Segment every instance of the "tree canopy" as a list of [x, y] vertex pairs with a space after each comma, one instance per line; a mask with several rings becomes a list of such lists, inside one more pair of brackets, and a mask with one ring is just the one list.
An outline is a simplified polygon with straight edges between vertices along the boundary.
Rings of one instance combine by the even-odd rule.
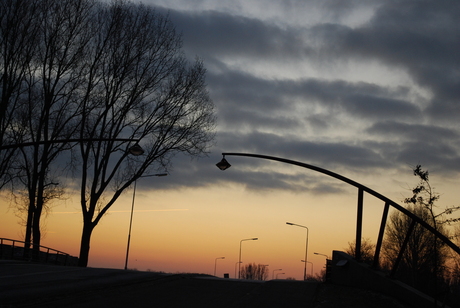
[[[1, 88], [0, 129], [2, 146], [13, 145], [0, 151], [5, 156], [17, 149], [21, 154], [17, 163], [1, 169], [4, 182], [14, 174], [18, 174], [15, 188], [28, 196], [27, 212], [26, 243], [33, 239], [35, 246], [40, 242], [40, 217], [47, 202], [51, 202], [63, 186], [65, 175], [71, 175], [73, 188], [79, 187], [83, 224], [79, 266], [87, 266], [92, 231], [123, 191], [142, 175], [159, 170], [167, 172], [176, 153], [194, 156], [206, 155], [213, 140], [215, 123], [214, 106], [206, 89], [205, 77], [206, 71], [201, 60], [190, 61], [182, 51], [182, 40], [168, 16], [160, 14], [152, 7], [127, 1], [106, 2], [91, 0], [6, 0], [0, 5]], [[142, 147], [142, 155], [132, 156], [132, 146]]]

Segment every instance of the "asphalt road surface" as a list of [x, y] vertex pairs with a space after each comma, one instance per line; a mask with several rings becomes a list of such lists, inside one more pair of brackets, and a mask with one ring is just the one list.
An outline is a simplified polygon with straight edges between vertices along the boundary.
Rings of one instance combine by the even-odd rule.
[[227, 307], [305, 307], [322, 308], [347, 307], [403, 308], [407, 307], [385, 296], [360, 290], [312, 282], [281, 280], [273, 280], [265, 282], [218, 278], [209, 275], [191, 274], [166, 274], [115, 269], [87, 268], [70, 267], [16, 262], [0, 260], [0, 308], [27, 307], [83, 307], [87, 308], [118, 307]]
[[185, 274], [162, 274], [150, 272], [128, 271], [113, 269], [84, 268], [0, 261], [0, 307], [130, 307], [287, 307], [308, 307], [308, 303], [313, 299], [317, 284], [306, 283], [298, 281], [285, 281], [279, 280], [264, 282], [217, 278], [205, 275]]

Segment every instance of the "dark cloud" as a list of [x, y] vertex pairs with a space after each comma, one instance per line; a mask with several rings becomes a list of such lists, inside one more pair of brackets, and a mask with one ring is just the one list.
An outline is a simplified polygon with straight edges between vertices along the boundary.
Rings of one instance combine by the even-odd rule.
[[[429, 165], [437, 171], [451, 174], [460, 171], [460, 154], [458, 149], [460, 148], [460, 135], [457, 130], [436, 126], [400, 123], [392, 121], [376, 123], [368, 129], [368, 133], [379, 136], [386, 141], [381, 144], [380, 151], [385, 159], [399, 162], [401, 164], [413, 165], [418, 164]], [[376, 148], [379, 145], [373, 144], [372, 147]]]
[[305, 52], [305, 47], [299, 30], [294, 28], [283, 28], [279, 27], [274, 24], [270, 24], [255, 18], [250, 18], [214, 11], [191, 12], [179, 11], [170, 11], [170, 15], [176, 27], [183, 33], [184, 47], [189, 51], [193, 53], [209, 59], [224, 57], [233, 57], [238, 56], [254, 58], [273, 57], [297, 57]]
[[384, 122], [378, 122], [373, 125], [368, 130], [369, 133], [376, 134], [383, 136], [387, 136], [388, 138], [395, 137], [400, 140], [410, 140], [422, 143], [438, 144], [441, 141], [448, 143], [454, 141], [458, 147], [460, 140], [460, 134], [456, 130], [443, 127], [426, 125], [401, 123], [393, 121], [386, 121]]
[[[326, 107], [331, 111], [338, 109], [341, 113], [370, 120], [381, 119], [382, 117], [403, 120], [421, 116], [421, 111], [419, 107], [406, 100], [407, 92], [400, 88], [392, 89], [365, 82], [348, 82], [341, 80], [331, 81], [319, 79], [283, 80], [262, 79], [243, 73], [228, 70], [226, 75], [209, 73], [210, 84], [212, 94], [218, 108], [222, 124], [230, 124], [239, 125], [252, 124], [256, 127], [264, 122], [276, 129], [285, 124], [285, 129], [290, 129], [303, 125], [295, 120], [297, 105], [315, 105], [319, 104], [322, 108]], [[285, 113], [292, 113], [293, 117], [285, 117]]]
[[311, 34], [321, 39], [322, 45], [321, 49], [327, 57], [331, 56], [360, 59], [375, 60], [391, 66], [401, 68], [408, 72], [414, 80], [421, 87], [430, 90], [434, 96], [426, 113], [438, 119], [456, 121], [460, 110], [459, 98], [460, 94], [460, 32], [460, 3], [453, 1], [386, 1], [376, 12], [373, 18], [365, 25], [355, 28], [337, 24], [318, 25], [311, 29]]
[[[183, 33], [185, 51], [189, 57], [199, 56], [203, 59], [208, 70], [207, 82], [210, 93], [216, 105], [218, 121], [217, 145], [212, 149], [211, 157], [192, 161], [177, 158], [170, 178], [165, 181], [165, 187], [198, 187], [235, 182], [255, 190], [287, 189], [298, 191], [305, 189], [319, 193], [331, 193], [342, 191], [323, 177], [314, 177], [301, 173], [285, 173], [276, 168], [271, 171], [254, 169], [265, 165], [265, 161], [237, 158], [238, 172], [232, 171], [221, 175], [215, 166], [221, 151], [256, 153], [277, 156], [330, 168], [336, 172], [377, 173], [382, 170], [401, 170], [419, 163], [449, 176], [458, 176], [460, 156], [460, 128], [458, 124], [460, 107], [460, 2], [450, 1], [308, 1], [287, 1], [279, 14], [287, 19], [265, 18], [256, 14], [239, 14], [236, 7], [230, 14], [222, 10], [169, 10], [169, 14], [178, 31]], [[386, 74], [373, 73], [370, 81], [365, 69], [354, 71], [357, 65], [387, 69]], [[297, 12], [315, 13], [319, 16], [302, 24]], [[265, 7], [273, 9], [275, 4], [267, 2]], [[288, 69], [293, 71], [293, 77], [284, 71]], [[158, 8], [166, 12], [168, 8]]]
[[314, 142], [309, 142], [294, 136], [288, 136], [257, 132], [253, 133], [236, 135], [219, 133], [219, 147], [230, 151], [262, 154], [271, 152], [270, 156], [277, 156], [310, 163], [335, 167], [360, 168], [365, 169], [371, 167], [383, 167], [386, 165], [378, 153], [358, 145], [342, 143]]
[[429, 166], [430, 170], [436, 174], [443, 174], [447, 177], [457, 176], [456, 175], [460, 169], [460, 160], [458, 150], [457, 150], [448, 144], [431, 144], [416, 142], [409, 142], [402, 145], [399, 149], [397, 160], [411, 165], [420, 164], [424, 166]]

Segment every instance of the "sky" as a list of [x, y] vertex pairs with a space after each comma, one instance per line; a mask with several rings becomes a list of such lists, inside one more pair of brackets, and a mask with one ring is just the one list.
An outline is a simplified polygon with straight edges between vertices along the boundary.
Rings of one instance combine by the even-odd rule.
[[[207, 70], [207, 86], [217, 114], [216, 138], [208, 156], [197, 160], [178, 155], [167, 177], [151, 177], [139, 180], [137, 185], [129, 261], [129, 268], [170, 272], [199, 272], [234, 277], [241, 247], [243, 265], [254, 262], [269, 265], [269, 278], [280, 272], [279, 278], [303, 279], [304, 260], [307, 249], [308, 273], [318, 273], [333, 250], [343, 250], [355, 238], [357, 192], [355, 188], [316, 172], [295, 166], [256, 158], [226, 156], [232, 167], [225, 171], [218, 170], [215, 165], [222, 157], [221, 152], [252, 153], [280, 157], [313, 165], [333, 171], [373, 189], [399, 203], [410, 194], [410, 188], [418, 183], [411, 170], [417, 164], [430, 171], [430, 182], [441, 195], [439, 207], [459, 206], [460, 138], [460, 1], [409, 1], [267, 0], [263, 1], [183, 0], [144, 0], [144, 4], [153, 6], [170, 17], [178, 32], [182, 34], [185, 54], [192, 60], [196, 57], [202, 59]], [[133, 190], [128, 190], [94, 230], [89, 266], [123, 268]], [[77, 199], [70, 197], [55, 206], [46, 220], [46, 234], [42, 244], [78, 256], [81, 217]], [[382, 202], [365, 194], [363, 237], [375, 242], [383, 208]], [[21, 239], [23, 231], [12, 209], [2, 204], [0, 230], [3, 237]], [[285, 222], [290, 222], [307, 227], [289, 226]], [[258, 241], [241, 241], [257, 237]]]

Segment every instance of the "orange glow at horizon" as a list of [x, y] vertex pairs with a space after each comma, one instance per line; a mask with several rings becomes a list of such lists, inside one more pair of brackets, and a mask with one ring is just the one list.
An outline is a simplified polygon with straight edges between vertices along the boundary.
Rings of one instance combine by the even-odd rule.
[[[248, 191], [241, 186], [218, 187], [169, 191], [137, 191], [134, 210], [128, 268], [176, 273], [187, 272], [214, 274], [215, 258], [226, 257], [217, 261], [217, 276], [221, 277], [227, 272], [233, 279], [238, 260], [241, 239], [257, 237], [257, 241], [242, 241], [242, 263], [268, 264], [269, 280], [273, 270], [281, 268], [285, 274], [278, 278], [303, 279], [306, 237], [306, 229], [285, 224], [289, 222], [309, 227], [308, 261], [313, 263], [313, 274], [319, 274], [325, 265], [325, 257], [313, 252], [332, 256], [332, 250], [344, 250], [355, 240], [357, 191], [352, 188], [341, 194], [335, 195], [317, 196], [307, 193], [295, 193], [271, 190], [257, 193]], [[132, 190], [127, 190], [93, 231], [89, 261], [89, 267], [124, 268], [132, 197]], [[78, 207], [78, 200], [70, 199], [56, 206], [45, 221], [45, 236], [42, 240], [42, 245], [63, 251], [78, 257], [82, 220]], [[364, 202], [363, 236], [375, 243], [384, 205], [381, 201], [365, 195]], [[22, 240], [23, 229], [11, 209], [3, 211], [0, 217], [1, 237]], [[307, 276], [312, 274], [312, 264], [307, 264]]]
[[[306, 234], [305, 229], [286, 225], [286, 220], [309, 227], [308, 261], [313, 263], [313, 272], [318, 274], [325, 264], [325, 257], [314, 255], [316, 251], [331, 255], [333, 249], [341, 250], [353, 239], [355, 224], [355, 206], [353, 201], [346, 206], [337, 206], [338, 200], [344, 201], [344, 196], [326, 198], [333, 204], [325, 207], [323, 197], [274, 191], [262, 193], [252, 193], [246, 191], [241, 187], [167, 191], [137, 192], [136, 196], [128, 267], [137, 269], [170, 272], [195, 272], [213, 274], [215, 258], [225, 256], [225, 260], [218, 260], [217, 274], [222, 277], [224, 272], [234, 277], [236, 261], [238, 263], [240, 239], [258, 237], [258, 241], [243, 241], [242, 246], [242, 263], [269, 264], [269, 270], [283, 267], [284, 277], [293, 277], [301, 281], [303, 276]], [[92, 237], [89, 263], [90, 267], [100, 267], [123, 268], [125, 259], [132, 195], [132, 191], [128, 191], [117, 202], [94, 230]], [[72, 200], [63, 205], [56, 206], [45, 222], [47, 233], [41, 244], [78, 256], [81, 227], [81, 216], [75, 205], [79, 202]], [[346, 219], [352, 222], [343, 225], [338, 233], [336, 219]], [[13, 224], [9, 224], [8, 229], [22, 230], [15, 220]], [[307, 273], [311, 275], [311, 264], [308, 264]], [[232, 197], [221, 198], [225, 194]], [[352, 201], [355, 196], [348, 196]]]

